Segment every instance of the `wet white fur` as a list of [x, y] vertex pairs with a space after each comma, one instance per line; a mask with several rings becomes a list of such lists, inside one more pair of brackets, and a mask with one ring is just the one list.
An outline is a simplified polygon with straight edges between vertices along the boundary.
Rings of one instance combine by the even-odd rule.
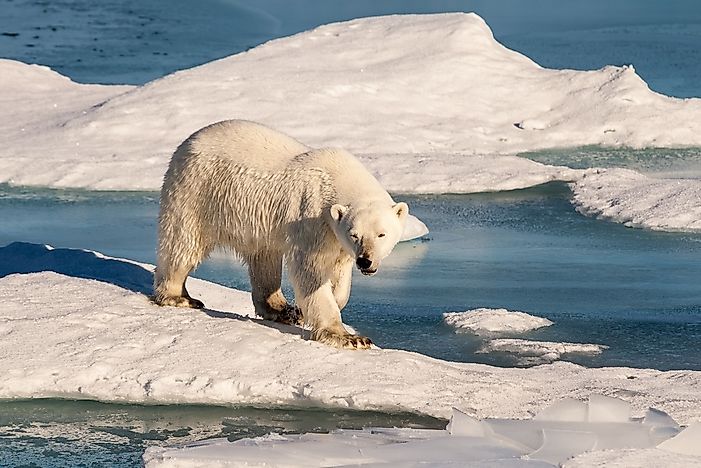
[[154, 285], [156, 302], [166, 305], [193, 305], [185, 288], [186, 276], [217, 246], [232, 249], [249, 267], [253, 299], [257, 314], [272, 320], [287, 304], [280, 289], [283, 256], [286, 261], [297, 304], [316, 339], [341, 347], [353, 347], [359, 345], [346, 332], [341, 322], [340, 310], [346, 305], [350, 292], [352, 268], [358, 257], [365, 257], [372, 264], [363, 273], [372, 274], [398, 241], [402, 232], [408, 209], [405, 203], [395, 203], [390, 196], [354, 156], [341, 149], [311, 149], [289, 137], [259, 124], [246, 121], [224, 121], [201, 129], [180, 145], [172, 157], [162, 188], [159, 227], [158, 259]]

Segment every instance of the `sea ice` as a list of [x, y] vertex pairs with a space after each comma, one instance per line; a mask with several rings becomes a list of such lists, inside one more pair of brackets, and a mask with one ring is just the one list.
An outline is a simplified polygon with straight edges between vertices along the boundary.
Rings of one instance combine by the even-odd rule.
[[642, 417], [646, 408], [655, 405], [684, 425], [701, 418], [700, 371], [659, 372], [654, 370], [619, 368], [587, 368], [562, 362], [530, 369], [501, 368], [475, 364], [448, 362], [401, 350], [375, 349], [362, 352], [335, 349], [309, 340], [306, 331], [254, 318], [249, 294], [194, 278], [188, 279], [188, 291], [208, 304], [205, 310], [156, 307], [148, 299], [152, 281], [152, 267], [85, 251], [16, 242], [0, 249], [0, 398], [73, 398], [153, 404], [182, 403], [230, 405], [254, 405], [323, 406], [392, 411], [408, 410], [448, 418], [453, 406], [479, 418], [524, 418], [565, 397], [583, 398], [590, 393], [629, 394], [633, 412]]
[[[604, 450], [609, 456], [653, 450], [657, 443], [648, 436], [649, 427], [639, 421], [596, 422], [577, 420], [562, 420], [556, 421], [540, 419], [518, 420], [477, 420], [455, 409], [446, 430], [425, 430], [394, 428], [369, 428], [362, 430], [337, 430], [327, 434], [282, 435], [275, 434], [232, 442], [218, 439], [170, 448], [148, 448], [143, 458], [147, 468], [218, 466], [249, 466], [253, 465], [278, 466], [441, 466], [548, 467], [559, 466], [572, 457], [587, 452]], [[673, 465], [676, 460], [692, 460], [701, 463], [701, 457], [696, 454], [668, 452], [668, 462]], [[617, 406], [615, 399], [591, 394], [588, 406]], [[660, 447], [683, 437], [685, 431], [664, 443]], [[653, 462], [635, 465], [646, 468], [657, 466]], [[543, 412], [553, 414], [562, 410], [549, 408]]]
[[443, 314], [445, 323], [459, 330], [468, 330], [479, 335], [486, 335], [520, 333], [552, 325], [554, 323], [545, 318], [535, 316], [522, 312], [499, 309], [480, 308], [463, 312], [449, 312]]
[[428, 227], [420, 220], [414, 216], [410, 214], [407, 218], [405, 227], [399, 242], [407, 241], [423, 237], [429, 233]]
[[519, 363], [524, 364], [531, 364], [548, 363], [560, 359], [562, 355], [573, 354], [598, 355], [608, 348], [606, 345], [578, 343], [538, 341], [512, 338], [502, 338], [487, 341], [477, 352], [480, 353], [503, 352], [514, 354], [519, 357]]

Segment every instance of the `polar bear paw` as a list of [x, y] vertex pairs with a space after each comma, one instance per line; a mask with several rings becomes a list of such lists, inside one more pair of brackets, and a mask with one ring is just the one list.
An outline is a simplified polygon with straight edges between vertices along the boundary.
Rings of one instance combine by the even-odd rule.
[[281, 323], [289, 325], [295, 325], [299, 326], [303, 325], [303, 315], [301, 309], [294, 305], [288, 304], [280, 311], [279, 311], [274, 319], [275, 322]]
[[363, 349], [370, 349], [372, 346], [372, 342], [369, 338], [362, 336], [350, 334], [342, 334], [336, 333], [326, 330], [320, 330], [312, 334], [313, 339], [322, 343], [339, 348], [356, 350]]
[[184, 296], [156, 296], [152, 299], [157, 305], [164, 306], [191, 308], [200, 309], [204, 308], [204, 303], [196, 299], [190, 297]]

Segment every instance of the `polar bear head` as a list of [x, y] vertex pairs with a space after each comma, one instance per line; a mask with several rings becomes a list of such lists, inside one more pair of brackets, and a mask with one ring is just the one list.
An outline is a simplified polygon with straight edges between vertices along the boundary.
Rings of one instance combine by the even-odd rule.
[[374, 275], [383, 259], [388, 256], [402, 235], [408, 213], [408, 205], [402, 202], [394, 204], [383, 202], [376, 202], [359, 206], [349, 206], [337, 204], [331, 206], [330, 211], [331, 222], [334, 233], [346, 252], [354, 257], [356, 265], [364, 275]]

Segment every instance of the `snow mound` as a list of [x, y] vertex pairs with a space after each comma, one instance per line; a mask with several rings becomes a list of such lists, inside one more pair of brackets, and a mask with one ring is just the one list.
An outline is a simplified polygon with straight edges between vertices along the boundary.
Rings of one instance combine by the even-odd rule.
[[[142, 457], [147, 468], [186, 467], [252, 466], [291, 467], [330, 466], [467, 466], [551, 467], [557, 466], [574, 456], [593, 450], [603, 451], [610, 458], [623, 452], [635, 454], [661, 450], [653, 448], [687, 436], [692, 427], [680, 432], [679, 426], [667, 414], [667, 426], [654, 426], [625, 417], [606, 421], [592, 420], [551, 420], [540, 418], [524, 420], [495, 419], [479, 420], [455, 409], [446, 430], [426, 430], [402, 428], [367, 428], [363, 430], [337, 430], [327, 434], [280, 435], [274, 434], [230, 442], [225, 439], [216, 439], [174, 448], [149, 448]], [[585, 408], [603, 410], [622, 407], [630, 409], [626, 401], [599, 395], [591, 395], [589, 403], [576, 401]], [[677, 461], [701, 462], [701, 456], [669, 451], [663, 465], [670, 465]], [[640, 467], [656, 467], [653, 461], [642, 460]]]
[[600, 354], [609, 347], [604, 345], [594, 344], [537, 341], [518, 339], [505, 338], [491, 340], [485, 343], [477, 352], [480, 353], [503, 352], [514, 354], [519, 358], [518, 363], [522, 365], [528, 365], [545, 363], [549, 363], [560, 359], [562, 355], [573, 354], [595, 355]]
[[479, 335], [486, 335], [520, 333], [552, 325], [554, 323], [545, 318], [535, 316], [522, 312], [499, 309], [480, 308], [463, 312], [449, 312], [443, 314], [445, 323], [459, 330], [468, 330]]
[[254, 318], [249, 294], [197, 279], [188, 279], [188, 289], [209, 307], [204, 310], [157, 307], [148, 300], [153, 267], [80, 250], [51, 248], [35, 244], [15, 243], [0, 249], [0, 398], [62, 398], [159, 404], [182, 404], [323, 406], [392, 411], [411, 411], [447, 418], [454, 406], [478, 417], [524, 418], [565, 397], [581, 397], [593, 392], [625, 395], [638, 415], [651, 405], [667, 412], [683, 424], [701, 417], [701, 372], [614, 368], [590, 369], [562, 362], [530, 369], [500, 368], [474, 364], [448, 362], [401, 350], [375, 349], [361, 352], [335, 349], [309, 340], [304, 330]]
[[595, 169], [587, 171], [571, 185], [573, 192], [573, 203], [581, 213], [616, 221], [632, 227], [642, 227], [661, 230], [701, 231], [701, 179], [671, 179], [650, 177], [628, 169]]
[[[0, 114], [3, 142], [0, 152], [0, 181], [16, 184], [85, 187], [100, 189], [158, 189], [171, 152], [185, 137], [203, 126], [222, 119], [245, 118], [273, 126], [313, 146], [340, 146], [362, 155], [402, 154], [414, 177], [407, 178], [406, 166], [385, 175], [403, 179], [402, 191], [420, 190], [425, 173], [445, 172], [445, 162], [425, 158], [447, 153], [459, 161], [461, 156], [507, 154], [544, 148], [592, 145], [664, 146], [701, 145], [701, 100], [669, 98], [651, 91], [631, 66], [609, 67], [594, 71], [548, 70], [498, 43], [483, 20], [475, 14], [454, 13], [430, 15], [401, 15], [360, 19], [328, 25], [258, 46], [252, 50], [167, 76], [138, 87], [77, 85], [44, 69], [6, 60], [0, 61], [4, 89], [0, 90], [0, 109], [12, 109]], [[444, 192], [460, 186], [458, 174], [448, 177], [437, 187]], [[537, 179], [557, 177], [557, 171], [546, 169]]]

